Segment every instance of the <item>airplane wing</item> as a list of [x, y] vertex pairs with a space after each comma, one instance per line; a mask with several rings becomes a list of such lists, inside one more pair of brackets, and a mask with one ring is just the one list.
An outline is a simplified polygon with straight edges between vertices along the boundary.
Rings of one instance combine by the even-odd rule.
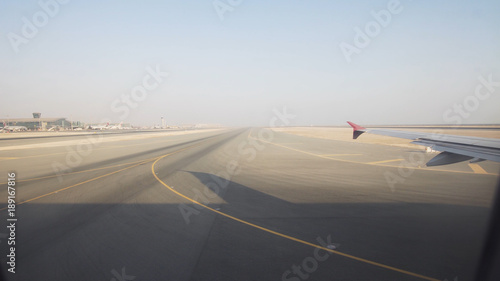
[[442, 152], [430, 160], [426, 165], [429, 166], [434, 166], [450, 164], [468, 160], [472, 163], [488, 160], [500, 162], [500, 139], [459, 136], [433, 133], [410, 132], [394, 130], [368, 129], [351, 122], [347, 122], [353, 129], [353, 139], [357, 139], [362, 133], [368, 133], [388, 136], [413, 140], [411, 143], [430, 147], [434, 150]]

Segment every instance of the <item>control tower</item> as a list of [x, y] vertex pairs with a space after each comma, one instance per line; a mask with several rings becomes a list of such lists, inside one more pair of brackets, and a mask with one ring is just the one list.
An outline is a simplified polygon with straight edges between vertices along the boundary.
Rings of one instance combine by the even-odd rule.
[[163, 116], [161, 116], [161, 128], [164, 129], [166, 128], [166, 124], [165, 120]]

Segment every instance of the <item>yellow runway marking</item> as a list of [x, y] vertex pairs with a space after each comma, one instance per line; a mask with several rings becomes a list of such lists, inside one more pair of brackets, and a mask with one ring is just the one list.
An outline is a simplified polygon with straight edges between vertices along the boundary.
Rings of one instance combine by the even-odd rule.
[[[374, 164], [363, 162], [348, 160], [336, 158], [328, 157], [321, 155], [301, 150], [271, 142], [265, 141], [261, 139], [253, 138], [260, 141], [266, 143], [284, 148], [302, 153], [325, 159], [337, 161], [342, 162], [357, 164], [372, 165], [376, 165], [383, 166], [387, 167], [400, 168], [400, 166], [390, 165], [378, 164]], [[416, 167], [412, 167], [412, 169], [417, 170], [433, 171], [440, 172], [462, 173], [469, 174], [475, 174], [474, 172], [460, 171], [451, 170], [435, 169], [424, 168]], [[499, 174], [493, 173], [487, 173], [486, 171], [485, 175], [488, 175], [499, 176]]]
[[[74, 174], [82, 173], [100, 170], [112, 168], [127, 165], [136, 163], [144, 161], [150, 161], [155, 159], [158, 157], [153, 157], [155, 158], [148, 158], [150, 159], [136, 161], [120, 164], [98, 168], [80, 171], [61, 174], [61, 176], [64, 176]], [[18, 182], [24, 182], [36, 180], [51, 178], [57, 177], [59, 175], [49, 175], [51, 176], [46, 176], [42, 177], [32, 178], [21, 180], [15, 180]], [[8, 184], [5, 181], [4, 183], [0, 183], [0, 185]]]
[[366, 163], [369, 164], [378, 164], [392, 162], [405, 160], [403, 159], [390, 159], [392, 160], [387, 160], [372, 162]]
[[[158, 161], [159, 157], [154, 157], [156, 158], [151, 158], [146, 160], [142, 160], [142, 162], [110, 173], [93, 178], [76, 184], [47, 193], [27, 200], [18, 203], [15, 205], [20, 205], [26, 203], [46, 197], [57, 193], [61, 191], [64, 191], [74, 187], [106, 177], [117, 173], [128, 169], [133, 168], [152, 161], [156, 159]], [[175, 154], [193, 147], [201, 145], [201, 142], [200, 144], [192, 145], [165, 155], [161, 156], [160, 157], [164, 157]], [[9, 207], [5, 207], [0, 209], [0, 211], [6, 210]]]
[[[148, 160], [122, 169], [103, 175], [84, 181], [67, 187], [38, 196], [18, 203], [15, 205], [20, 205], [26, 203], [52, 195], [57, 193], [61, 191], [67, 190], [74, 187], [90, 182], [94, 181], [98, 179], [106, 177], [131, 168], [144, 164], [153, 160]], [[1, 211], [5, 210], [9, 207], [5, 207], [1, 209], [0, 210]]]
[[488, 174], [481, 166], [475, 163], [468, 163], [469, 167], [475, 172], [473, 173], [484, 174]]
[[193, 203], [211, 211], [220, 215], [241, 223], [261, 230], [296, 242], [316, 248], [320, 249], [342, 256], [355, 260], [376, 266], [419, 278], [426, 280], [435, 281], [440, 281], [440, 280], [404, 270], [383, 264], [337, 251], [314, 244], [297, 238], [274, 231], [227, 214], [209, 207], [175, 190], [160, 179], [156, 174], [155, 169], [155, 165], [158, 161], [169, 155], [164, 155], [155, 160], [152, 165], [151, 168], [152, 173], [156, 180], [172, 192], [185, 199]]

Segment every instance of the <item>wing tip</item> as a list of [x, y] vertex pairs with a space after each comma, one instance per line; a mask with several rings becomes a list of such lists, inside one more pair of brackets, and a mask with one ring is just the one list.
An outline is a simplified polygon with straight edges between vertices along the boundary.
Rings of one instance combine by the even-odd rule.
[[365, 132], [366, 128], [363, 127], [352, 122], [348, 121], [347, 122], [353, 129], [353, 139], [357, 139], [359, 136]]

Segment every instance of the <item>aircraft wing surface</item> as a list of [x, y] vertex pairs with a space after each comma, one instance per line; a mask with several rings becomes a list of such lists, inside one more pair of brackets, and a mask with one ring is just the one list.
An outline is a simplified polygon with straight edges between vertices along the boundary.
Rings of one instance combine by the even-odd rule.
[[368, 129], [351, 122], [347, 122], [353, 129], [353, 139], [357, 139], [362, 133], [369, 133], [413, 140], [411, 143], [430, 147], [434, 150], [442, 152], [425, 164], [428, 166], [434, 166], [450, 164], [470, 160], [471, 163], [487, 160], [500, 162], [500, 139], [485, 138], [461, 136], [431, 133], [415, 132], [393, 130], [373, 129]]

